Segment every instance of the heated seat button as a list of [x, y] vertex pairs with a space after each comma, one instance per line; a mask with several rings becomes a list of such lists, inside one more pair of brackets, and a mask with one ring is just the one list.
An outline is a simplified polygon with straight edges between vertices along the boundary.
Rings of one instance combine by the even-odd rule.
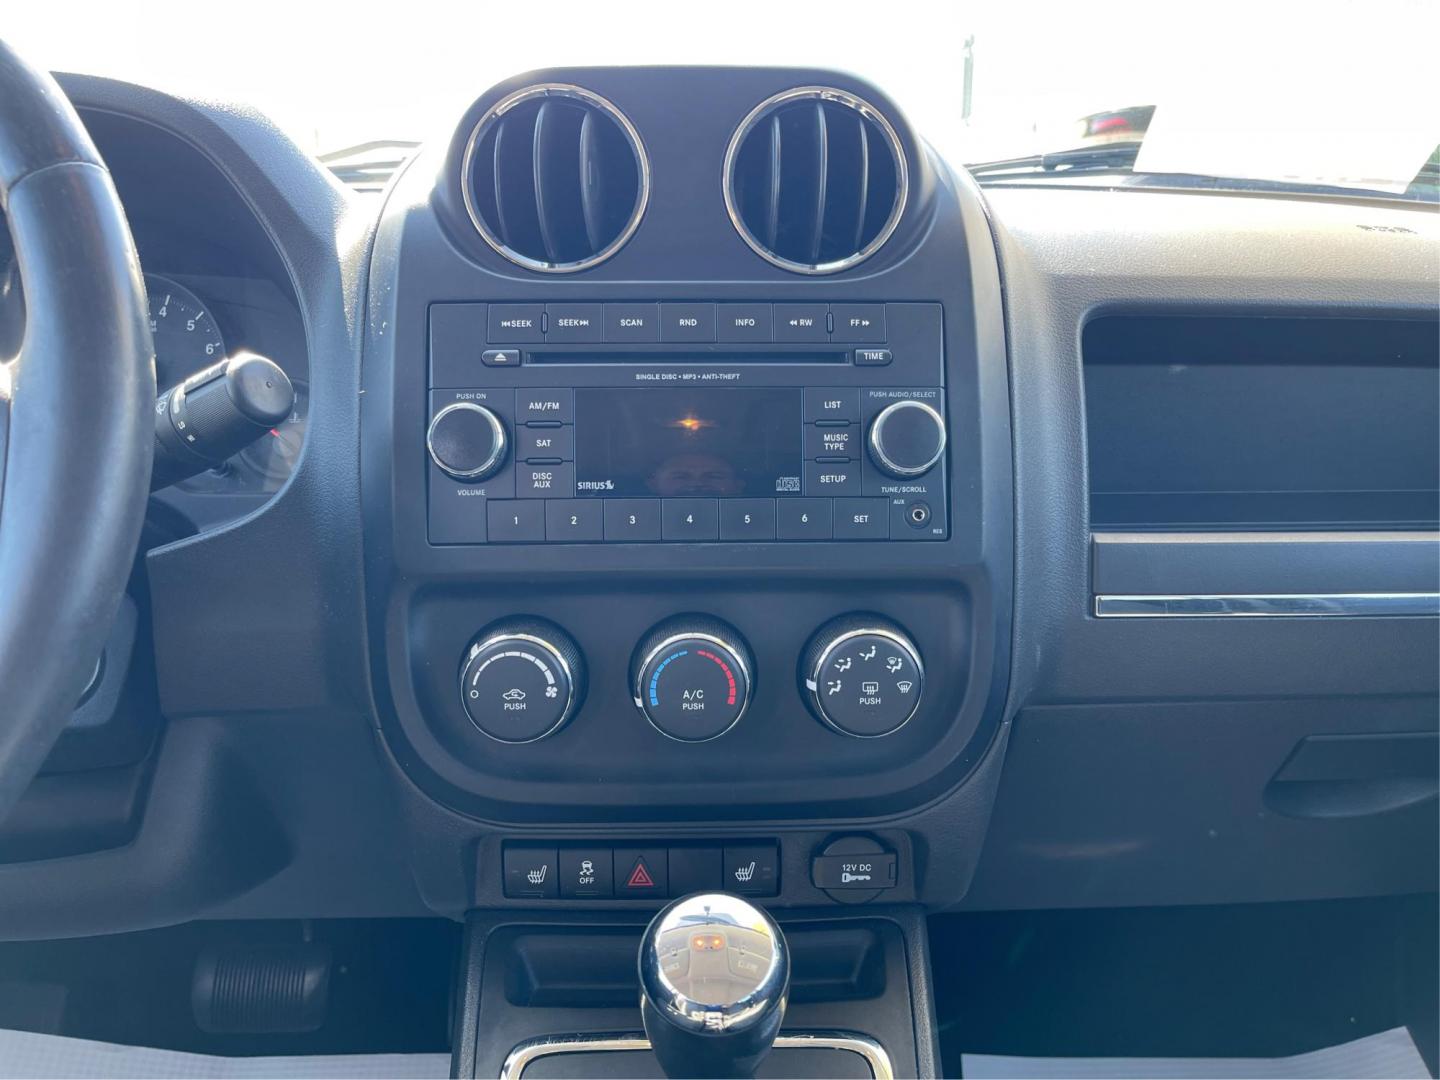
[[763, 896], [773, 896], [778, 893], [779, 867], [777, 846], [771, 844], [759, 845], [729, 846], [724, 847], [722, 874], [723, 888], [742, 895]]
[[559, 876], [559, 892], [561, 897], [586, 899], [611, 898], [614, 892], [613, 879], [612, 852], [607, 848], [560, 849], [558, 856]]
[[662, 848], [618, 848], [614, 850], [615, 897], [624, 899], [641, 898], [665, 898], [668, 894], [668, 866], [667, 851]]
[[552, 899], [558, 896], [557, 852], [554, 847], [518, 846], [505, 845], [503, 854], [504, 893], [507, 897]]

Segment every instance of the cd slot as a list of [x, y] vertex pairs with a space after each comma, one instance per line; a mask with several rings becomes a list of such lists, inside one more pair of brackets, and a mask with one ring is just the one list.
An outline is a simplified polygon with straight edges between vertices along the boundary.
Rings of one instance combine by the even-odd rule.
[[526, 365], [573, 365], [618, 364], [641, 366], [768, 364], [774, 365], [817, 364], [845, 365], [849, 359], [846, 351], [804, 351], [787, 349], [783, 351], [729, 352], [691, 351], [638, 352], [630, 348], [612, 351], [529, 351], [526, 355]]

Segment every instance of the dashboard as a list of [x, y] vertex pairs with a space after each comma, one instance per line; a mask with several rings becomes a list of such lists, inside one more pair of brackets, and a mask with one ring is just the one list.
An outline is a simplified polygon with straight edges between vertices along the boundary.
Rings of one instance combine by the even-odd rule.
[[107, 80], [65, 77], [124, 199], [146, 276], [162, 387], [242, 348], [273, 358], [299, 391], [292, 417], [223, 466], [156, 494], [134, 585], [135, 625], [116, 700], [125, 739], [102, 717], [70, 732], [31, 800], [30, 821], [86, 811], [103, 821], [81, 836], [0, 845], [0, 915], [23, 935], [76, 934], [210, 917], [353, 916], [630, 907], [720, 882], [786, 910], [904, 902], [930, 910], [1205, 903], [1372, 895], [1434, 889], [1438, 603], [1436, 217], [1433, 207], [1295, 197], [977, 183], [937, 155], [881, 88], [839, 72], [781, 68], [593, 68], [541, 70], [483, 89], [443, 140], [412, 155], [379, 199], [352, 196], [260, 115]]

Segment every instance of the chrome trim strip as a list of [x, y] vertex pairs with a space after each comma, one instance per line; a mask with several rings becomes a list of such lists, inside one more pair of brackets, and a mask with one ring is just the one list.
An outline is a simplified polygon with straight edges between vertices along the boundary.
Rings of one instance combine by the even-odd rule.
[[[499, 1075], [499, 1080], [521, 1080], [526, 1068], [538, 1059], [556, 1054], [615, 1051], [643, 1052], [650, 1049], [650, 1041], [642, 1034], [606, 1035], [540, 1038], [523, 1042], [509, 1052]], [[895, 1080], [892, 1064], [883, 1046], [870, 1037], [848, 1032], [815, 1032], [779, 1035], [774, 1046], [787, 1049], [832, 1049], [854, 1053], [865, 1059], [874, 1080]]]
[[[658, 732], [673, 741], [690, 744], [697, 744], [711, 741], [728, 733], [739, 723], [747, 711], [753, 695], [753, 674], [739, 646], [708, 632], [682, 632], [667, 637], [650, 650], [635, 669], [632, 700], [649, 724]], [[678, 642], [686, 639], [696, 639], [708, 642], [724, 652], [732, 659], [745, 680], [745, 695], [735, 718], [725, 729], [704, 739], [683, 739], [663, 729], [651, 718], [644, 704], [644, 673], [652, 661], [665, 650], [672, 647]]]
[[[452, 477], [462, 480], [485, 478], [502, 462], [508, 450], [508, 439], [504, 425], [490, 409], [472, 402], [457, 402], [447, 406], [436, 413], [427, 428], [426, 437], [427, 453], [436, 466]], [[493, 447], [490, 456], [477, 468], [470, 470], [456, 470], [445, 464], [436, 452], [433, 445], [433, 433], [440, 420], [449, 413], [458, 410], [468, 410], [478, 412], [489, 424], [493, 437]]]
[[1097, 595], [1094, 599], [1096, 617], [1109, 618], [1191, 617], [1407, 617], [1440, 615], [1440, 593], [1358, 593], [1350, 594], [1164, 595]]
[[[462, 159], [461, 187], [465, 207], [472, 224], [488, 246], [513, 263], [526, 269], [548, 273], [572, 273], [593, 267], [609, 259], [629, 241], [639, 226], [648, 206], [651, 188], [651, 166], [643, 141], [630, 119], [607, 99], [582, 87], [560, 83], [545, 83], [530, 86], [514, 92], [492, 106], [476, 124], [469, 135]], [[549, 96], [569, 97], [583, 102], [605, 113], [618, 124], [634, 150], [639, 178], [639, 191], [630, 218], [621, 233], [604, 248], [589, 258], [569, 263], [554, 263], [524, 255], [510, 248], [491, 232], [475, 204], [472, 177], [478, 145], [490, 126], [515, 107], [533, 98]]]
[[[924, 666], [916, 648], [906, 639], [892, 630], [879, 627], [861, 627], [841, 634], [832, 639], [818, 657], [813, 667], [804, 680], [805, 688], [809, 691], [815, 713], [831, 729], [846, 736], [864, 739], [884, 738], [901, 730], [916, 714], [924, 689]], [[916, 696], [910, 711], [899, 725], [887, 731], [874, 734], [863, 734], [847, 730], [832, 721], [826, 712], [818, 688], [821, 675], [834, 652], [841, 646], [854, 638], [869, 635], [879, 636], [890, 642], [909, 657], [915, 667], [920, 685], [920, 692]]]
[[[825, 275], [845, 270], [871, 257], [887, 242], [898, 227], [908, 202], [909, 186], [908, 162], [899, 135], [886, 117], [867, 101], [847, 92], [825, 86], [804, 86], [781, 92], [759, 103], [744, 119], [731, 137], [722, 166], [722, 192], [727, 213], [735, 229], [750, 248], [771, 264], [789, 271], [810, 275]], [[740, 215], [733, 190], [733, 168], [742, 143], [751, 130], [772, 110], [794, 101], [808, 99], [827, 101], [848, 107], [866, 119], [874, 121], [884, 134], [895, 164], [897, 190], [890, 214], [877, 236], [860, 251], [846, 258], [821, 264], [808, 264], [791, 261], [772, 252], [754, 237]]]

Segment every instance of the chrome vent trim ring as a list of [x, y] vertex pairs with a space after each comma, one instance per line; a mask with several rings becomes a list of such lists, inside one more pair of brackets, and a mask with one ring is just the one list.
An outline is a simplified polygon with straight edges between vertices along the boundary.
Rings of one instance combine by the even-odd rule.
[[[651, 192], [651, 167], [647, 151], [637, 129], [625, 114], [609, 100], [594, 92], [572, 84], [543, 83], [529, 86], [511, 93], [489, 108], [473, 127], [465, 145], [461, 166], [461, 189], [466, 211], [472, 225], [490, 248], [517, 266], [537, 272], [561, 274], [585, 270], [605, 262], [628, 243], [644, 218]], [[613, 121], [628, 143], [633, 154], [637, 173], [637, 191], [633, 207], [625, 224], [615, 236], [592, 254], [578, 260], [559, 262], [535, 257], [514, 249], [490, 227], [476, 201], [475, 174], [477, 151], [493, 127], [516, 108], [545, 97], [567, 99], [600, 112]], [[543, 213], [537, 204], [537, 214]]]
[[[756, 105], [733, 133], [727, 148], [722, 171], [722, 188], [727, 213], [735, 229], [750, 248], [771, 264], [788, 271], [810, 275], [828, 275], [848, 269], [868, 259], [881, 249], [898, 228], [908, 201], [910, 183], [908, 161], [898, 133], [883, 113], [865, 100], [849, 92], [826, 86], [802, 86], [778, 93]], [[821, 262], [802, 262], [778, 254], [759, 239], [745, 222], [736, 190], [735, 173], [737, 162], [748, 137], [764, 119], [786, 107], [804, 101], [842, 106], [855, 112], [862, 121], [872, 124], [881, 134], [892, 159], [895, 176], [895, 191], [889, 213], [879, 231], [858, 249], [842, 258]], [[818, 214], [824, 215], [824, 175], [828, 165], [822, 165]], [[778, 213], [779, 184], [777, 180], [772, 191], [771, 219]], [[826, 141], [824, 111], [819, 114], [820, 143]], [[779, 153], [779, 146], [771, 145], [772, 158]], [[868, 192], [867, 184], [861, 207]], [[875, 152], [867, 147], [865, 153]]]

